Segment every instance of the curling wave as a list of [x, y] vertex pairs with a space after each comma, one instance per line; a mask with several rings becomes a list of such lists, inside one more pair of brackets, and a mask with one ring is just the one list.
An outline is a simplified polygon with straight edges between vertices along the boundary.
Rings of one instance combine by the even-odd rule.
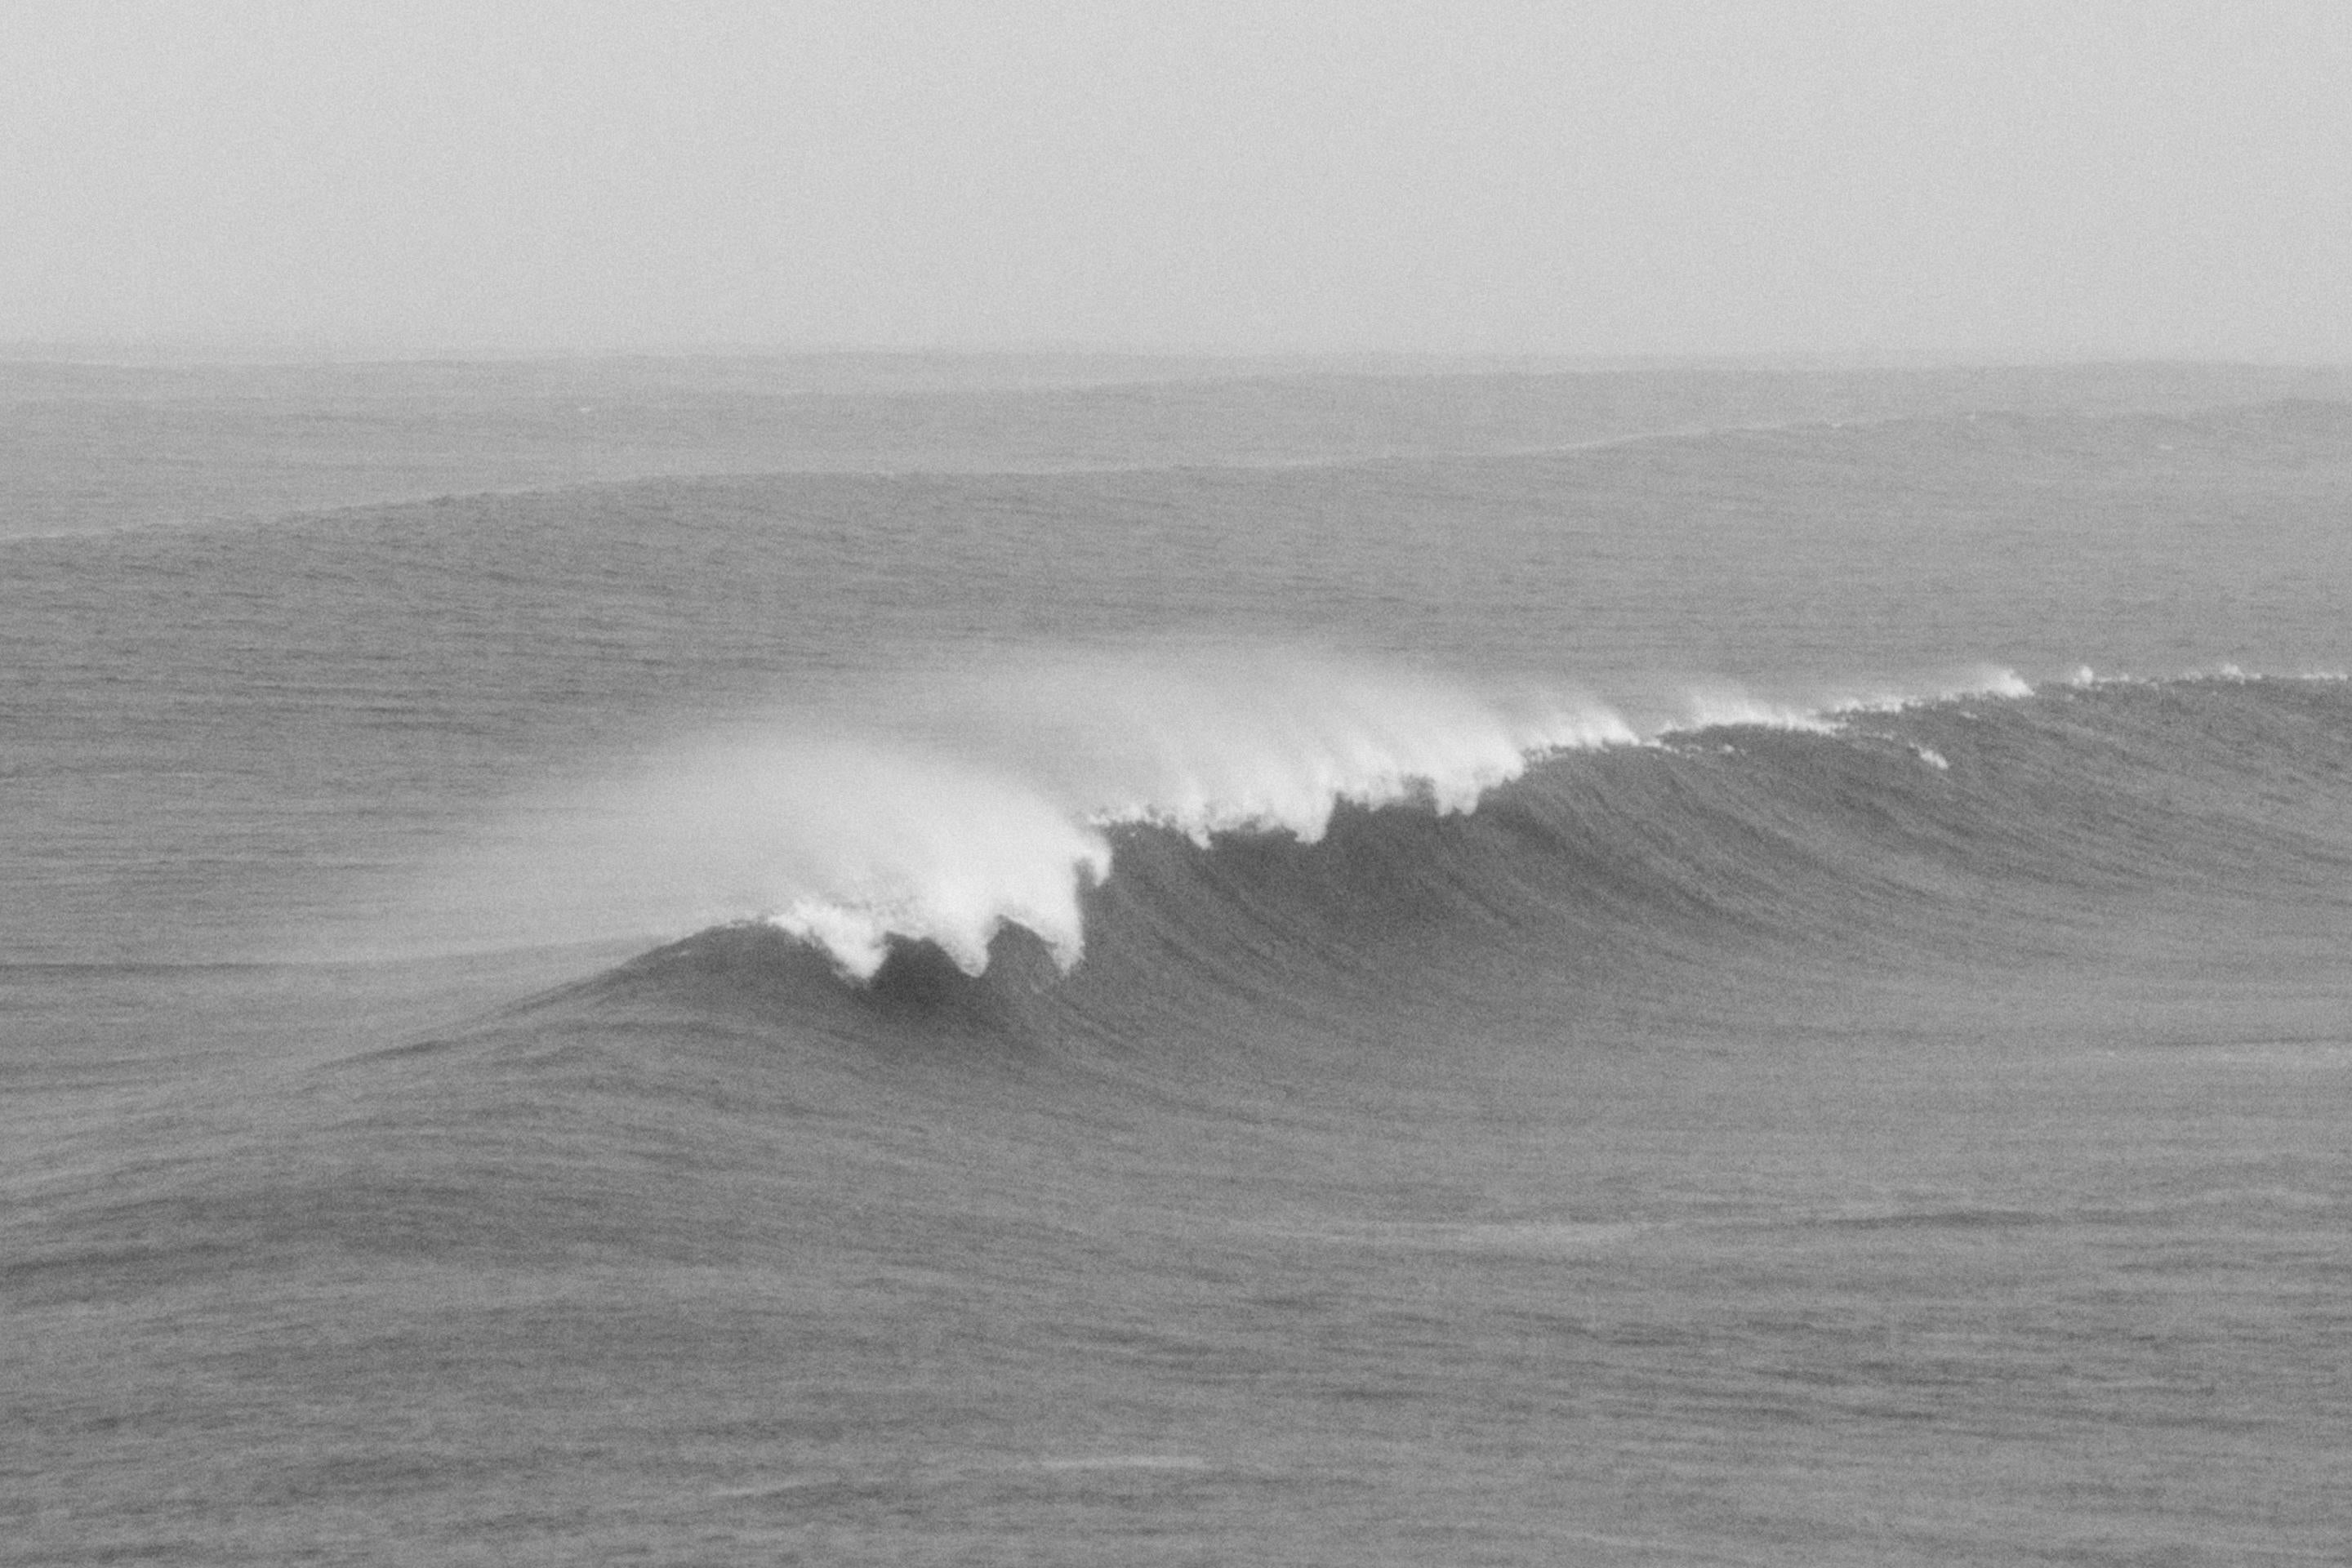
[[1277, 833], [1311, 844], [1324, 836], [1337, 809], [1417, 802], [1441, 814], [1462, 812], [1549, 752], [1636, 741], [1624, 720], [1596, 701], [1529, 691], [1491, 699], [1417, 673], [1264, 651], [1117, 659], [1031, 657], [976, 669], [924, 672], [818, 711], [803, 710], [669, 755], [625, 781], [507, 826], [504, 850], [479, 856], [429, 900], [445, 920], [462, 908], [507, 941], [680, 930], [760, 919], [824, 951], [845, 976], [871, 979], [895, 941], [931, 943], [977, 975], [1000, 929], [1013, 924], [1041, 939], [1065, 973], [1078, 963], [1086, 943], [1080, 895], [1108, 876], [1119, 832], [1145, 825], [1204, 845], [1222, 833]]
[[[2255, 854], [2269, 793], [2184, 819], [2178, 798], [2245, 760], [2211, 741], [2314, 697], [2340, 741], [2341, 687], [2300, 682], [2062, 686], [2038, 696], [2009, 671], [1990, 670], [1928, 697], [1841, 694], [1804, 708], [1713, 691], [1692, 698], [1688, 718], [1639, 727], [1601, 702], [1525, 691], [1496, 700], [1419, 674], [1262, 656], [1171, 663], [1050, 662], [924, 679], [868, 699], [863, 729], [804, 715], [782, 730], [681, 752], [476, 874], [503, 906], [585, 918], [593, 935], [671, 934], [757, 921], [821, 953], [843, 978], [871, 983], [897, 951], [924, 946], [978, 977], [1008, 928], [1033, 937], [1064, 975], [1076, 969], [1113, 886], [1183, 903], [1207, 926], [1202, 906], [1240, 898], [1290, 941], [1286, 899], [1360, 911], [1401, 887], [1419, 910], [1467, 900], [1505, 921], [1600, 935], [1632, 925], [1662, 930], [1693, 912], [1787, 932], [1908, 917], [1921, 902], [1975, 911], [2008, 879], [2108, 883], [2208, 856]], [[1273, 852], [1252, 844], [1290, 845], [1287, 892], [1215, 883]], [[1349, 887], [1343, 867], [1381, 865], [1378, 898]], [[1199, 863], [1172, 889], [1178, 847]], [[1465, 826], [1432, 839], [1423, 827], [1454, 818]], [[1350, 840], [1318, 853], [1344, 817]], [[2221, 703], [2186, 723], [2171, 710]]]
[[1467, 1041], [1571, 1038], [1633, 1008], [1707, 1034], [1745, 1038], [1806, 996], [1837, 1017], [1841, 1000], [1888, 986], [1911, 1007], [1977, 1005], [1987, 973], [2050, 977], [2078, 1003], [2083, 974], [2102, 975], [2121, 1007], [2175, 974], [2199, 974], [2221, 1007], [2243, 1005], [2209, 973], [2218, 931], [2294, 969], [2306, 959], [2337, 972], [2352, 911], [2352, 689], [2342, 681], [2206, 679], [2057, 687], [2027, 699], [1967, 696], [1854, 716], [1833, 733], [1758, 723], [1670, 732], [1647, 743], [1553, 752], [1462, 811], [1340, 805], [1313, 842], [1283, 832], [1192, 835], [1148, 823], [1107, 827], [1116, 868], [1077, 893], [1087, 954], [1075, 972], [1024, 922], [1000, 921], [977, 962], [911, 931], [884, 935], [874, 969], [856, 975], [827, 945], [761, 920], [722, 922], [652, 951], [539, 1004], [634, 1024], [711, 1027], [854, 1072], [937, 1044], [1081, 1064], [1087, 1075], [1177, 1072], [1189, 1094], [1224, 1095], [1272, 1070], [1328, 1094], [1373, 1056], [1440, 1074]]
[[[1473, 812], [1490, 792], [1560, 754], [1652, 744], [1687, 731], [1741, 724], [1833, 734], [1853, 717], [1966, 695], [2026, 696], [2031, 689], [2009, 670], [1986, 670], [1932, 696], [1838, 692], [1803, 707], [1754, 698], [1729, 687], [1691, 693], [1683, 716], [1642, 727], [1591, 698], [1523, 690], [1497, 700], [1420, 674], [1259, 652], [1165, 662], [1029, 660], [979, 675], [930, 676], [895, 693], [893, 707], [940, 750], [863, 753], [878, 773], [872, 790], [834, 791], [793, 820], [825, 825], [829, 843], [859, 846], [857, 864], [793, 868], [792, 896], [758, 917], [825, 951], [845, 976], [870, 981], [896, 942], [931, 942], [970, 975], [984, 972], [997, 931], [1009, 923], [1040, 937], [1066, 974], [1084, 953], [1083, 893], [1108, 877], [1119, 844], [1144, 841], [1128, 829], [1165, 830], [1204, 850], [1220, 836], [1276, 835], [1310, 847], [1326, 838], [1336, 813], [1408, 805], [1440, 817]], [[876, 806], [903, 798], [910, 781], [954, 781], [916, 816]], [[743, 770], [771, 781], [803, 764], [739, 756], [708, 769], [717, 778]], [[859, 830], [843, 832], [830, 815], [843, 799], [861, 799]]]

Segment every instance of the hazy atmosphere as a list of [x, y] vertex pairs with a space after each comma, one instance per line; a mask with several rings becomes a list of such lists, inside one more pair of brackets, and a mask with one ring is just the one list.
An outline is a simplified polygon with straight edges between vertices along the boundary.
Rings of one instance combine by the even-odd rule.
[[2019, 357], [2186, 356], [2332, 361], [2351, 353], [2352, 10], [2332, 4], [1123, 5], [96, 5], [16, 2], [0, 10], [1, 342], [344, 354], [718, 347], [901, 347]]
[[2346, 1560], [2352, 1397], [2352, 4], [68, 5], [0, 3], [0, 1563], [884, 1565], [2273, 1568]]

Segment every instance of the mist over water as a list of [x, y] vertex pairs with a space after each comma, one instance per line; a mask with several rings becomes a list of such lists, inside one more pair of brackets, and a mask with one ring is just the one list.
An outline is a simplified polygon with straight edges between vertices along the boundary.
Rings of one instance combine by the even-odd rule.
[[1032, 650], [856, 684], [824, 706], [739, 721], [734, 737], [667, 747], [617, 778], [518, 805], [400, 900], [404, 909], [341, 951], [446, 952], [588, 940], [675, 938], [706, 926], [758, 919], [823, 949], [847, 977], [871, 980], [895, 941], [935, 943], [969, 974], [983, 972], [999, 929], [1009, 921], [1042, 940], [1066, 973], [1085, 951], [1081, 895], [1110, 874], [1118, 828], [1144, 826], [1177, 833], [1205, 850], [1218, 836], [1280, 836], [1310, 847], [1324, 838], [1336, 810], [1408, 805], [1444, 816], [1474, 811], [1486, 794], [1561, 752], [1659, 743], [1697, 731], [1746, 725], [1836, 736], [1853, 717], [1974, 694], [2022, 699], [2032, 689], [2012, 672], [1986, 668], [1940, 690], [1841, 696], [1817, 708], [1757, 698], [1721, 682], [1686, 696], [1680, 717], [1640, 729], [1596, 699], [1530, 689], [1489, 700], [1463, 684], [1371, 661], [1254, 644], [1219, 647], [1173, 644], [1129, 650]]
[[[2352, 1414], [2333, 1381], [2352, 1056], [2352, 406], [2325, 376], [2189, 367], [2017, 373], [1260, 374], [793, 394], [780, 364], [351, 371], [341, 425], [320, 426], [310, 372], [259, 396], [243, 372], [147, 390], [209, 510], [165, 512], [161, 461], [107, 446], [118, 397], [27, 391], [26, 487], [0, 525], [0, 883], [1, 1521], [33, 1558], [1120, 1562], [2319, 1560], [2352, 1531], [2336, 1478]], [[558, 418], [593, 383], [619, 441], [589, 461]], [[57, 454], [114, 452], [85, 494]]]
[[492, 833], [497, 849], [467, 854], [414, 895], [417, 931], [446, 943], [456, 910], [471, 910], [485, 945], [688, 931], [731, 919], [763, 919], [824, 947], [848, 974], [870, 979], [891, 936], [936, 942], [971, 973], [985, 969], [990, 942], [1008, 920], [1043, 939], [1066, 971], [1084, 951], [1078, 894], [1109, 872], [1117, 826], [1154, 824], [1206, 845], [1214, 833], [1280, 833], [1311, 845], [1324, 835], [1335, 808], [1412, 802], [1458, 813], [1549, 750], [1636, 741], [1625, 721], [1602, 706], [1521, 694], [1507, 707], [1430, 677], [1265, 647], [1170, 647], [1129, 652], [1035, 651], [866, 683], [819, 710], [742, 721], [740, 737], [682, 746], [571, 801], [541, 801]]

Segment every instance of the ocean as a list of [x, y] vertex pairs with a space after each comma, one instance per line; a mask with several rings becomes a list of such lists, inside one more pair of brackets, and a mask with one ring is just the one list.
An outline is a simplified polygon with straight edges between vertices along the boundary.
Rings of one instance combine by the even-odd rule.
[[2352, 1500], [2352, 372], [2214, 365], [1904, 368], [839, 355], [319, 366], [0, 363], [0, 1561], [16, 1563], [2292, 1564], [2347, 1560]]

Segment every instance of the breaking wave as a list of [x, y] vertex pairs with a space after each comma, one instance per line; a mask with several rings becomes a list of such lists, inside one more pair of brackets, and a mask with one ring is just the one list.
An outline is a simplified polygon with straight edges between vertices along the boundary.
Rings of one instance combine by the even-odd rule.
[[[870, 984], [897, 952], [929, 947], [967, 976], [982, 975], [1008, 929], [1032, 939], [1066, 975], [1087, 956], [1091, 910], [1118, 866], [1144, 879], [1178, 847], [1210, 858], [1269, 839], [1311, 852], [1347, 817], [1357, 842], [1328, 853], [1385, 856], [1393, 880], [1435, 877], [1424, 904], [1465, 889], [1488, 905], [1540, 884], [1553, 921], [1585, 918], [1612, 888], [1630, 901], [1609, 917], [1655, 922], [1664, 911], [1704, 908], [1793, 931], [1989, 877], [2126, 877], [2194, 852], [2242, 853], [2230, 820], [2178, 822], [2179, 767], [2235, 766], [2231, 751], [2197, 754], [2231, 716], [2210, 713], [2149, 750], [2148, 714], [2224, 689], [2214, 682], [2061, 684], [2040, 696], [2011, 672], [1989, 668], [1925, 695], [1846, 690], [1801, 703], [1721, 689], [1691, 693], [1679, 715], [1638, 723], [1596, 699], [1528, 689], [1492, 696], [1420, 673], [1262, 651], [1146, 660], [1046, 658], [909, 678], [829, 711], [804, 711], [684, 751], [551, 816], [471, 869], [470, 899], [435, 898], [443, 911], [467, 904], [533, 935], [661, 937], [755, 922], [821, 953], [841, 977]], [[1377, 840], [1393, 807], [1426, 823], [1475, 815], [1473, 863], [1419, 864], [1429, 846]], [[2268, 694], [2321, 690], [2308, 682], [2269, 682]], [[578, 923], [551, 934], [551, 914]]]
[[440, 921], [509, 941], [684, 931], [732, 921], [761, 920], [824, 951], [845, 976], [871, 978], [896, 940], [932, 943], [973, 974], [986, 968], [991, 942], [1008, 922], [1037, 936], [1066, 972], [1085, 951], [1081, 893], [1109, 875], [1118, 831], [1145, 825], [1205, 844], [1221, 833], [1280, 833], [1309, 844], [1325, 835], [1336, 809], [1416, 802], [1441, 814], [1464, 811], [1549, 752], [1636, 742], [1626, 721], [1600, 702], [1528, 690], [1490, 698], [1419, 673], [1261, 650], [1123, 658], [1026, 656], [979, 668], [932, 670], [866, 689], [826, 709], [798, 709], [669, 753], [623, 782], [520, 814], [500, 830], [503, 846], [471, 857], [461, 875], [443, 877], [426, 900]]
[[[1144, 822], [1104, 828], [1116, 868], [1077, 891], [1086, 956], [1074, 971], [1033, 927], [1003, 920], [978, 953], [894, 931], [862, 973], [823, 942], [756, 919], [712, 925], [532, 1005], [585, 1010], [618, 1026], [691, 1025], [850, 1063], [938, 1046], [1067, 1062], [1114, 1079], [1177, 1053], [1188, 1084], [1250, 1080], [1271, 1040], [1289, 1071], [1332, 1090], [1324, 1068], [1379, 1058], [1434, 1073], [1481, 1040], [1570, 1039], [1633, 1009], [1675, 1030], [1749, 1039], [1804, 997], [1828, 1016], [1886, 985], [1915, 1007], [1978, 1005], [1986, 973], [2045, 978], [2087, 1006], [2081, 975], [2105, 975], [2106, 1002], [2168, 1029], [2189, 1006], [2228, 1016], [2246, 1000], [2215, 977], [2217, 935], [2294, 966], [2337, 972], [2352, 903], [2352, 694], [2342, 682], [2216, 679], [2054, 688], [2023, 699], [1973, 694], [1854, 715], [1834, 731], [1760, 724], [1723, 726], [1544, 754], [1461, 812], [1402, 803], [1335, 807], [1314, 841], [1279, 831], [1192, 835]], [[2323, 987], [2306, 1010], [2315, 1029], [2337, 1025]], [[2181, 975], [2199, 976], [2198, 1000], [2169, 989]]]

